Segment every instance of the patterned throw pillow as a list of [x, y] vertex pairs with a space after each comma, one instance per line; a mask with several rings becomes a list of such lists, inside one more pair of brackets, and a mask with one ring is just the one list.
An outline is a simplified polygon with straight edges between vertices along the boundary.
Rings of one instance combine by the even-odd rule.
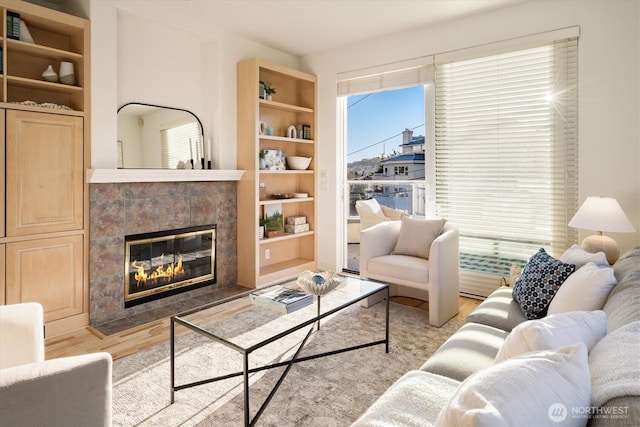
[[513, 298], [521, 307], [525, 316], [529, 319], [541, 318], [545, 316], [549, 305], [557, 290], [562, 284], [575, 270], [575, 265], [563, 263], [547, 254], [543, 248], [540, 248], [537, 253], [531, 257], [523, 269], [521, 276], [516, 280], [513, 291]]

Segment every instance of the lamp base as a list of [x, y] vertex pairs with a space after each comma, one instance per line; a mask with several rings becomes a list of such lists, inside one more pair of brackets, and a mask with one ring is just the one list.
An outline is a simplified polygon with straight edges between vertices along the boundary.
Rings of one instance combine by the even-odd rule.
[[616, 262], [620, 255], [620, 251], [619, 246], [615, 240], [605, 235], [591, 235], [582, 241], [581, 248], [590, 253], [604, 252], [607, 260], [611, 266]]

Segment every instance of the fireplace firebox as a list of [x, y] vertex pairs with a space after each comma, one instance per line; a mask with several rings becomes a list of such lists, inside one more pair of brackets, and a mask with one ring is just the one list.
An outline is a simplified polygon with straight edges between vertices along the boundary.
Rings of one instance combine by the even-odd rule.
[[125, 236], [125, 308], [216, 283], [216, 225], [206, 225], [172, 230]]

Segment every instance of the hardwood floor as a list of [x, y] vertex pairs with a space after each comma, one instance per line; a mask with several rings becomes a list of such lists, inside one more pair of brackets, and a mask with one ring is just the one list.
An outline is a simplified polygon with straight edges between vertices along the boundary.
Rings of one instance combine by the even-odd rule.
[[[91, 327], [45, 339], [45, 347], [47, 359], [104, 351], [109, 352], [114, 359], [121, 358], [157, 344], [169, 341], [170, 321], [170, 316], [117, 333], [106, 336]], [[481, 301], [472, 298], [460, 297], [460, 311], [457, 317], [464, 318], [479, 305]], [[421, 309], [428, 310], [428, 302], [402, 297], [392, 297], [391, 301]], [[178, 335], [189, 332], [184, 328], [178, 328]]]

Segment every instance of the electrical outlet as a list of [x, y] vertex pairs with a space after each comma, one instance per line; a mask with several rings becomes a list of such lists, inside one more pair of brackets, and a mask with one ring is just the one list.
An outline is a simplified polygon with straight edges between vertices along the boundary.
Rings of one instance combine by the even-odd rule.
[[270, 258], [270, 249], [265, 249], [265, 260], [269, 260]]

